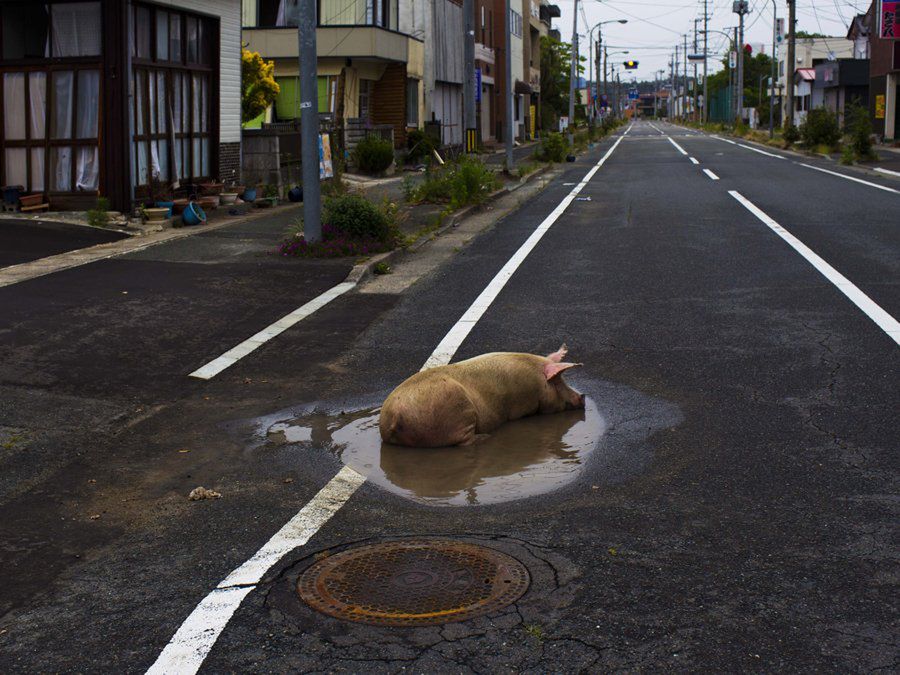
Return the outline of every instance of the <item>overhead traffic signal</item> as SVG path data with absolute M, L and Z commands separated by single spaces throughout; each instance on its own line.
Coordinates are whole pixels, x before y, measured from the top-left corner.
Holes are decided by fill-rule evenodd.
M 638 67 L 638 61 L 632 60 L 628 60 L 624 62 L 624 66 L 626 70 L 636 70 Z

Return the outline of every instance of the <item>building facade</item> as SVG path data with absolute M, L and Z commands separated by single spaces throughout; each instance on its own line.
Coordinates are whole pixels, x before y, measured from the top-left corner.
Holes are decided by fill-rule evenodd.
M 98 0 L 80 3 L 51 0 L 44 2 L 7 1 L 0 4 L 0 78 L 0 185 L 23 185 L 27 191 L 46 194 L 53 209 L 90 209 L 100 195 L 109 199 L 114 209 L 126 211 L 153 192 L 184 190 L 201 181 L 239 179 L 240 162 L 240 0 Z
M 887 142 L 893 142 L 900 138 L 900 82 L 900 30 L 895 23 L 893 27 L 894 38 L 880 36 L 881 25 L 876 15 L 877 1 L 869 9 L 870 24 L 872 28 L 870 39 L 870 109 L 874 125 L 874 132 Z
M 824 38 L 800 38 L 796 40 L 796 62 L 790 69 L 786 63 L 787 55 L 787 48 L 780 50 L 778 69 L 778 85 L 779 91 L 786 93 L 786 83 L 793 80 L 795 89 L 795 109 L 793 113 L 794 123 L 799 125 L 805 115 L 801 100 L 803 96 L 811 95 L 812 85 L 807 93 L 805 85 L 807 74 L 799 74 L 800 70 L 813 69 L 818 65 L 827 61 L 832 61 L 843 58 L 852 58 L 854 53 L 854 41 L 841 37 L 828 37 Z M 787 96 L 783 94 L 781 98 L 782 112 L 782 120 L 788 120 Z M 802 87 L 805 93 L 799 94 Z

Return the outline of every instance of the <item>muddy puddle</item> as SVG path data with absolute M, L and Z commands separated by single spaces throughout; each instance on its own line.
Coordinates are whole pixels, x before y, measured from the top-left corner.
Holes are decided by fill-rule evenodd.
M 505 424 L 488 437 L 471 446 L 430 449 L 419 449 L 386 444 L 381 441 L 378 427 L 379 408 L 336 412 L 312 411 L 288 420 L 282 419 L 259 430 L 274 444 L 298 444 L 328 451 L 384 489 L 423 503 L 460 506 L 490 504 L 525 498 L 552 491 L 574 480 L 581 471 L 588 456 L 597 447 L 607 428 L 605 419 L 591 399 L 587 399 L 585 410 L 530 417 Z

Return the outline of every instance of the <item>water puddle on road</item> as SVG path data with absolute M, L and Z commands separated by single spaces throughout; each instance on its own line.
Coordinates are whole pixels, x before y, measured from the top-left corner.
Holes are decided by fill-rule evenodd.
M 335 413 L 314 411 L 286 421 L 280 421 L 268 427 L 266 432 L 269 442 L 307 445 L 328 450 L 380 487 L 408 498 L 429 504 L 461 506 L 489 504 L 524 498 L 552 491 L 574 480 L 580 472 L 586 458 L 597 446 L 608 426 L 592 399 L 587 399 L 585 410 L 534 416 L 507 423 L 485 439 L 471 446 L 430 449 L 420 449 L 383 444 L 378 430 L 379 408 Z

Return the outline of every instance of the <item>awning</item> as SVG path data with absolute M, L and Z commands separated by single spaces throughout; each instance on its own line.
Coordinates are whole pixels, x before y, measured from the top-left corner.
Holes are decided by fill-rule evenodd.
M 815 81 L 815 68 L 800 68 L 796 70 L 795 81 Z
M 516 80 L 514 87 L 514 92 L 517 94 L 530 95 L 533 91 L 531 84 Z

